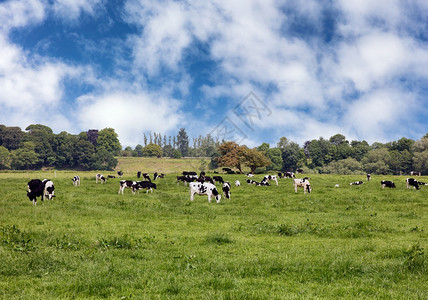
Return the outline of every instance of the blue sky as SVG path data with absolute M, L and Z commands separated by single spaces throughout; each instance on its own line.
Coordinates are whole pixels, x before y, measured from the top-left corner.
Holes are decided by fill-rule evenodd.
M 400 1 L 396 0 L 278 1 L 269 0 L 161 1 L 128 0 L 23 0 L 0 2 L 0 124 L 24 127 L 39 123 L 49 126 L 57 133 L 64 131 L 75 134 L 90 129 L 115 128 L 123 147 L 143 144 L 143 133 L 150 131 L 174 136 L 182 126 L 192 138 L 210 133 L 215 137 L 234 140 L 252 147 L 267 142 L 274 146 L 282 136 L 299 143 L 321 137 L 328 138 L 337 133 L 344 134 L 348 139 L 384 142 L 397 140 L 404 136 L 417 140 L 428 132 L 428 2 L 424 0 Z

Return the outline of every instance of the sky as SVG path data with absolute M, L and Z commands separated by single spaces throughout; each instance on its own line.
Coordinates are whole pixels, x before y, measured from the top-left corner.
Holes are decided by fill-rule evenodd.
M 405 137 L 417 140 L 428 133 L 428 0 L 282 0 L 147 1 L 143 0 L 0 0 L 0 124 L 25 128 L 31 124 L 41 124 L 51 127 L 55 134 L 64 131 L 75 134 L 92 129 L 114 128 L 123 147 L 143 144 L 143 133 L 153 132 L 174 136 L 184 127 L 190 138 L 211 134 L 216 139 L 232 140 L 253 147 L 265 142 L 275 146 L 283 136 L 302 145 L 307 140 L 330 137 L 338 133 L 343 134 L 349 141 L 388 142 Z

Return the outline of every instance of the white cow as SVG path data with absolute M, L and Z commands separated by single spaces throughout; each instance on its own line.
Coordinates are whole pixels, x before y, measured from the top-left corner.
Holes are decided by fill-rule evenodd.
M 240 181 L 238 180 L 235 181 L 235 186 L 240 186 Z
M 267 182 L 271 180 L 275 181 L 277 186 L 278 184 L 277 175 L 265 175 L 262 181 L 263 182 Z
M 200 183 L 202 182 L 191 182 L 190 184 L 189 182 L 190 192 L 190 200 L 192 201 L 194 200 L 194 196 L 195 194 L 202 195 L 207 195 L 208 197 L 208 202 L 211 202 L 211 197 L 214 195 L 215 198 L 217 203 L 219 203 L 221 198 L 221 196 L 218 191 L 215 185 L 208 182 Z
M 228 199 L 230 199 L 231 191 L 230 193 L 231 188 L 231 184 L 227 181 L 225 183 L 224 181 L 222 188 L 224 196 Z
M 293 179 L 293 183 L 296 194 L 297 192 L 297 188 L 299 187 L 303 187 L 304 191 L 305 194 L 307 190 L 309 194 L 310 192 L 311 194 L 311 188 L 309 180 L 306 177 L 302 179 Z
M 77 175 L 73 177 L 72 180 L 74 186 L 79 186 L 80 184 L 80 177 L 81 176 Z
M 101 184 L 106 182 L 106 178 L 101 174 L 97 173 L 99 174 L 96 174 L 96 182 L 97 184 L 99 179 L 101 182 Z
M 52 181 L 48 179 L 45 179 L 42 181 L 44 185 L 44 191 L 43 196 L 44 194 L 44 199 L 52 200 L 53 197 L 55 197 L 54 192 L 54 185 Z

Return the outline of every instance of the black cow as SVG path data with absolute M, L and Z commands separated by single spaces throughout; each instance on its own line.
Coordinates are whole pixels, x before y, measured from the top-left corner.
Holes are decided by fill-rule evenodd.
M 197 177 L 197 181 L 201 183 L 206 182 L 210 182 L 208 183 L 214 184 L 214 180 L 211 177 L 207 176 L 203 176 L 198 178 Z
M 153 191 L 153 189 L 157 189 L 157 188 L 156 184 L 151 182 L 152 181 L 137 181 L 135 186 L 135 190 L 146 189 L 146 193 L 148 193 L 149 189 L 152 193 Z
M 409 188 L 413 187 L 414 188 L 417 190 L 421 189 L 420 188 L 420 185 L 418 181 L 412 178 L 407 178 L 406 181 L 406 187 Z
M 142 173 L 143 172 L 139 171 L 137 173 L 137 178 L 140 178 Z
M 220 176 L 213 176 L 212 178 L 214 182 L 214 183 L 218 181 L 219 182 L 223 184 L 224 182 L 223 178 Z
M 396 188 L 395 184 L 393 183 L 395 182 L 384 180 L 382 180 L 381 183 L 381 187 L 384 188 L 386 187 L 391 188 Z

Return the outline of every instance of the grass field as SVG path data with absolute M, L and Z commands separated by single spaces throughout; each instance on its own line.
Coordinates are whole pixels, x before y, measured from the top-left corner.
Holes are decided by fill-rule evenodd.
M 47 172 L 14 172 L 0 173 L 0 298 L 5 299 L 73 299 L 94 298 L 129 299 L 279 299 L 329 298 L 394 299 L 428 299 L 427 248 L 427 212 L 428 186 L 418 191 L 405 189 L 405 176 L 376 176 L 361 186 L 349 186 L 349 182 L 364 179 L 359 176 L 311 175 L 313 194 L 294 193 L 290 179 L 281 179 L 278 186 L 263 187 L 247 186 L 244 175 L 224 175 L 231 182 L 241 179 L 241 187 L 233 186 L 231 200 L 222 198 L 220 204 L 208 203 L 206 196 L 197 196 L 194 202 L 190 202 L 188 188 L 175 183 L 175 174 L 171 173 L 157 181 L 158 189 L 151 193 L 141 192 L 133 196 L 128 188 L 123 195 L 118 195 L 119 179 L 111 179 L 105 184 L 95 184 L 95 172 L 78 172 L 82 179 L 81 186 L 73 187 L 71 178 L 76 172 L 51 171 Z M 55 198 L 51 201 L 39 202 L 35 208 L 26 196 L 26 184 L 30 178 L 51 178 L 55 184 Z M 394 180 L 398 188 L 381 190 L 380 179 Z M 124 170 L 126 179 L 136 179 L 134 168 L 129 174 Z

